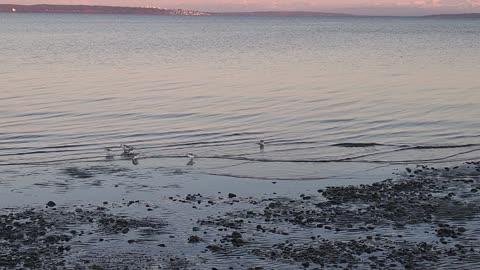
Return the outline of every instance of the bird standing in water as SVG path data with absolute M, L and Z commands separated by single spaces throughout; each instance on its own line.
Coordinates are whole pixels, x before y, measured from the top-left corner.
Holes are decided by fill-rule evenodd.
M 263 139 L 261 140 L 258 142 L 257 141 L 257 145 L 259 145 L 260 149 L 263 150 L 265 146 L 265 142 Z
M 114 158 L 114 156 L 111 151 L 111 148 L 107 147 L 104 148 L 104 149 L 106 153 L 106 154 L 105 158 L 109 160 Z
M 193 166 L 195 163 L 194 158 L 197 156 L 193 155 L 195 154 L 190 153 L 186 154 L 186 158 L 187 157 L 190 159 L 188 163 L 185 165 L 189 166 Z
M 135 147 L 123 144 L 119 145 L 121 146 L 123 150 L 123 154 L 125 155 L 129 155 L 133 154 L 132 151 L 135 150 Z

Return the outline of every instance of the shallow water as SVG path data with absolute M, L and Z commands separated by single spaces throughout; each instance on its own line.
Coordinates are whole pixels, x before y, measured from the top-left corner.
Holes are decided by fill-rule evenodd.
M 184 241 L 197 218 L 233 211 L 239 206 L 227 204 L 198 210 L 172 202 L 167 198 L 199 193 L 216 200 L 232 191 L 244 198 L 297 197 L 302 193 L 315 195 L 318 188 L 334 185 L 370 183 L 392 177 L 392 173 L 414 164 L 446 165 L 479 158 L 480 152 L 480 81 L 477 74 L 480 64 L 480 29 L 476 20 L 444 20 L 401 18 L 302 18 L 178 17 L 0 14 L 0 197 L 0 207 L 44 206 L 47 201 L 54 200 L 60 206 L 116 204 L 136 199 L 156 206 L 153 216 L 167 220 L 166 234 L 154 240 L 169 243 L 177 248 L 172 256 L 192 255 L 204 266 L 226 267 L 236 253 L 211 258 L 203 253 L 204 246 L 193 247 Z M 92 245 L 85 252 L 116 250 L 129 253 L 133 262 L 149 251 L 149 246 L 120 246 L 125 237 Z M 138 167 L 121 153 L 120 143 L 134 145 L 140 154 Z M 138 216 L 153 215 L 142 206 L 118 209 L 121 214 Z M 273 262 L 254 259 L 243 253 L 239 263 L 269 266 Z M 305 232 L 293 226 L 292 239 L 305 238 Z M 257 240 L 255 247 L 280 240 L 269 234 L 269 239 Z M 195 163 L 189 167 L 185 153 L 196 153 Z M 292 264 L 276 262 L 275 269 L 291 269 Z M 107 159 L 103 147 L 112 147 L 113 159 Z M 268 141 L 263 151 L 255 143 L 261 139 Z M 419 232 L 410 236 L 417 240 L 425 236 Z M 452 264 L 447 260 L 442 267 L 447 270 Z M 169 240 L 168 234 L 176 235 L 178 241 Z M 470 225 L 478 226 L 477 216 Z M 479 264 L 474 260 L 466 269 Z
M 269 160 L 337 160 L 413 146 L 441 146 L 479 144 L 480 84 L 476 74 L 479 67 L 480 30 L 476 20 L 446 20 L 367 18 L 248 18 L 222 17 L 197 18 L 175 17 L 0 14 L 1 21 L 0 114 L 0 161 L 1 165 L 75 159 L 95 160 L 103 157 L 103 147 L 128 143 L 137 146 L 145 156 L 183 156 L 188 152 L 207 157 L 229 156 Z M 440 158 L 465 149 L 418 149 L 419 159 Z M 331 146 L 340 143 L 378 143 L 377 147 L 351 148 Z M 262 153 L 253 143 L 262 138 L 267 139 L 267 147 Z M 412 152 L 407 152 L 392 159 L 405 160 L 412 156 Z

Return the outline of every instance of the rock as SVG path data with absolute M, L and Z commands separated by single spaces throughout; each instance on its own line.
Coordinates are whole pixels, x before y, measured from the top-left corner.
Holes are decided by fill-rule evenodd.
M 217 245 L 210 245 L 206 247 L 208 249 L 213 252 L 217 252 L 222 250 L 222 247 L 221 247 Z
M 53 207 L 56 206 L 56 203 L 52 201 L 50 201 L 46 204 L 48 208 L 49 207 Z
M 188 239 L 188 242 L 191 243 L 197 243 L 201 241 L 201 238 L 199 236 L 193 235 L 194 236 L 190 236 Z
M 439 228 L 436 231 L 436 235 L 439 237 L 444 238 L 446 237 L 455 238 L 460 235 L 464 233 L 466 231 L 464 227 L 460 227 L 458 228 L 450 226 L 447 224 L 439 224 Z
M 232 233 L 231 236 L 233 238 L 242 238 L 242 234 L 238 232 L 237 233 L 236 231 Z
M 106 269 L 102 267 L 95 264 L 89 267 L 91 268 L 89 269 L 94 270 L 104 270 Z
M 237 195 L 233 193 L 229 193 L 228 196 L 229 198 L 233 198 L 237 197 Z

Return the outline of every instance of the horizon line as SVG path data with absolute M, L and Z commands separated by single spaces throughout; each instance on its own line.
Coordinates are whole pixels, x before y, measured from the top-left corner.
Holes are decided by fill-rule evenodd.
M 234 11 L 206 11 L 194 9 L 174 8 L 163 8 L 155 6 L 132 6 L 110 5 L 96 5 L 74 4 L 46 4 L 42 3 L 36 4 L 16 4 L 6 3 L 4 4 L 0 3 L 0 6 L 22 6 L 26 7 L 43 6 L 61 6 L 65 7 L 72 6 L 95 7 L 129 8 L 147 9 L 168 10 L 178 10 L 199 12 L 207 14 L 237 14 L 260 13 L 268 13 L 272 14 L 279 13 L 294 13 L 317 14 L 329 14 L 340 17 L 342 16 L 361 17 L 419 17 L 442 16 L 480 15 L 480 12 L 440 13 L 434 13 L 422 15 L 368 15 L 351 13 L 328 11 L 318 11 L 296 10 L 266 10 Z

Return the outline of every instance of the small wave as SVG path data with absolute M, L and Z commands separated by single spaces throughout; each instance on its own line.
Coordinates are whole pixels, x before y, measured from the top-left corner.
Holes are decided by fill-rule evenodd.
M 480 146 L 480 144 L 471 144 L 449 145 L 409 145 L 405 144 L 395 145 L 390 144 L 372 143 L 337 143 L 330 146 L 337 147 L 345 147 L 349 148 L 362 147 L 388 146 L 394 146 L 403 148 L 416 149 L 422 150 L 435 149 L 445 149 L 462 148 L 475 147 Z
M 334 144 L 331 146 L 340 147 L 369 147 L 380 146 L 384 146 L 384 144 L 374 143 L 337 143 L 339 144 Z
M 475 147 L 480 146 L 480 144 L 467 144 L 463 145 L 435 145 L 417 146 L 412 146 L 412 149 L 445 149 L 460 148 Z
M 275 181 L 308 181 L 319 180 L 330 179 L 336 177 L 336 176 L 314 177 L 294 177 L 296 176 L 288 177 L 279 177 L 275 176 L 273 177 L 261 176 L 245 175 L 241 175 L 226 173 L 206 173 L 206 175 L 215 176 L 221 176 L 234 178 L 245 179 L 254 179 L 258 180 Z

